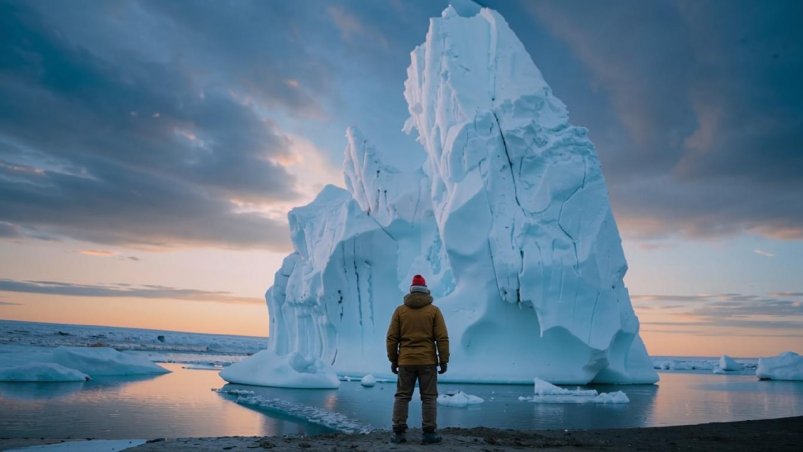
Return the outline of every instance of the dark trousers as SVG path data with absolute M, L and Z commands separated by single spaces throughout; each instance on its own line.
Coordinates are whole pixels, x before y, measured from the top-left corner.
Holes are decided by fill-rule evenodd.
M 392 417 L 393 431 L 398 433 L 407 431 L 408 406 L 417 380 L 419 385 L 419 390 L 422 403 L 422 427 L 425 432 L 434 432 L 437 427 L 437 373 L 435 365 L 413 365 L 409 366 L 399 366 L 399 370 Z

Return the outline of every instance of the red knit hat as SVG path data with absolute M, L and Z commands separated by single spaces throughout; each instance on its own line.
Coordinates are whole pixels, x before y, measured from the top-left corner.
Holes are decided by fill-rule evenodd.
M 412 279 L 412 286 L 426 286 L 426 282 L 423 276 L 416 274 Z

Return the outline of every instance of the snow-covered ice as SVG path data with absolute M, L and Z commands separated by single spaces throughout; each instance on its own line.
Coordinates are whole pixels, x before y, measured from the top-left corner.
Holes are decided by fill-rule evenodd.
M 53 360 L 60 365 L 87 373 L 90 377 L 105 376 L 142 375 L 168 373 L 168 370 L 142 357 L 123 353 L 112 348 L 100 347 L 66 347 L 62 346 L 53 350 Z
M 272 386 L 290 388 L 338 388 L 340 384 L 338 377 L 332 368 L 316 358 L 307 358 L 297 352 L 277 356 L 272 350 L 263 350 L 247 359 L 223 369 L 220 373 L 221 378 L 232 383 L 261 386 Z
M 210 334 L 100 326 L 57 324 L 0 320 L 0 345 L 32 345 L 44 347 L 70 346 L 93 347 L 110 347 L 120 351 L 139 351 L 162 352 L 165 356 L 180 353 L 206 354 L 212 352 L 223 355 L 228 354 L 242 355 L 255 353 L 265 348 L 267 342 L 265 338 L 215 334 Z
M 377 381 L 375 377 L 371 374 L 366 374 L 361 380 L 361 385 L 364 387 L 372 387 L 376 385 Z
M 441 382 L 528 382 L 533 374 L 557 383 L 652 383 L 658 380 L 639 334 L 639 324 L 623 281 L 627 266 L 597 155 L 585 129 L 569 124 L 567 107 L 555 97 L 522 44 L 497 12 L 486 8 L 449 7 L 431 21 L 425 42 L 412 51 L 404 91 L 410 115 L 403 130 L 416 133 L 422 149 L 383 149 L 354 128 L 347 129 L 344 171 L 347 190 L 327 185 L 311 203 L 288 213 L 294 252 L 285 258 L 266 296 L 269 309 L 271 337 L 267 346 L 274 360 L 294 354 L 322 364 L 320 372 L 388 377 L 384 335 L 392 312 L 407 290 L 412 274 L 424 274 L 437 304 L 444 314 L 450 332 L 452 361 Z M 257 384 L 283 385 L 280 372 L 266 372 Z
M 558 387 L 546 381 L 536 377 L 534 380 L 534 396 L 521 396 L 518 400 L 542 403 L 589 403 L 614 404 L 629 403 L 629 399 L 625 393 L 621 391 L 609 393 L 600 393 L 596 390 L 570 389 Z
M 794 352 L 788 351 L 773 357 L 760 358 L 758 362 L 758 366 L 756 370 L 756 375 L 759 379 L 780 380 L 803 380 L 803 357 Z
M 483 398 L 460 391 L 453 394 L 440 394 L 437 399 L 437 403 L 441 405 L 455 407 L 466 407 L 470 405 L 476 405 L 481 404 L 485 401 Z
M 66 382 L 87 381 L 89 376 L 75 369 L 67 367 L 54 363 L 33 362 L 28 364 L 12 367 L 7 367 L 0 368 L 0 381 L 35 382 Z
M 168 373 L 166 369 L 141 356 L 129 353 L 123 353 L 111 348 L 97 347 L 70 347 L 62 346 L 54 349 L 35 346 L 11 345 L 3 345 L 0 351 L 0 381 L 38 381 L 42 382 L 73 381 L 85 381 L 87 377 L 155 374 Z
M 745 367 L 742 363 L 738 362 L 731 357 L 727 355 L 722 355 L 717 365 L 713 370 L 714 373 L 720 374 L 724 374 L 730 372 L 738 371 L 742 371 Z

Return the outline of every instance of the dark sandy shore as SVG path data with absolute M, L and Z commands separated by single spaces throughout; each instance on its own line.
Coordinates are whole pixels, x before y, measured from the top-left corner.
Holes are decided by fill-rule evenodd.
M 389 444 L 389 432 L 381 431 L 363 435 L 334 434 L 308 437 L 304 436 L 282 437 L 227 437 L 156 439 L 130 450 L 138 452 L 160 450 L 182 451 L 268 449 L 279 451 L 301 450 L 322 451 L 363 451 L 386 450 L 406 451 L 427 450 L 461 451 L 465 450 L 492 451 L 531 449 L 570 451 L 604 450 L 609 451 L 724 451 L 741 450 L 764 451 L 803 451 L 803 416 L 777 419 L 653 428 L 598 430 L 561 430 L 523 431 L 481 428 L 447 428 L 442 430 L 443 441 L 440 445 L 420 445 L 421 430 L 413 430 L 408 433 L 408 443 L 400 445 Z M 21 439 L 0 439 L 0 450 L 29 445 L 59 442 L 59 440 Z

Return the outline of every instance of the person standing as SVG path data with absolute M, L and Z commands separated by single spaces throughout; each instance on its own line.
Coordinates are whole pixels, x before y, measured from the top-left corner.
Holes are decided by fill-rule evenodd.
M 433 299 L 422 275 L 414 275 L 408 294 L 404 296 L 403 304 L 397 307 L 392 316 L 388 330 L 386 344 L 392 372 L 398 376 L 392 416 L 393 430 L 391 442 L 396 443 L 406 442 L 408 408 L 416 382 L 418 382 L 422 406 L 423 443 L 439 443 L 442 438 L 437 433 L 437 374 L 446 373 L 449 359 L 449 342 L 447 328 L 442 314 L 439 308 L 433 304 Z

